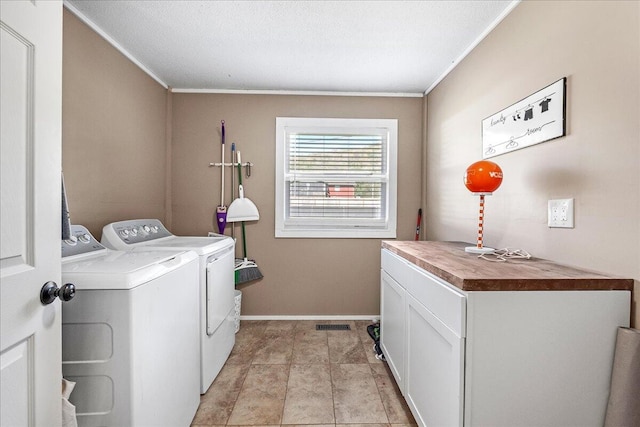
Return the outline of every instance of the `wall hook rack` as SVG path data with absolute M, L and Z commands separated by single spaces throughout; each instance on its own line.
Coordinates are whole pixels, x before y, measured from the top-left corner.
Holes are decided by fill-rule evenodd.
M 220 167 L 224 165 L 226 167 L 237 167 L 238 163 L 225 163 L 217 162 L 215 163 L 209 163 L 209 167 Z M 242 162 L 241 167 L 247 167 L 251 168 L 255 165 L 251 162 Z

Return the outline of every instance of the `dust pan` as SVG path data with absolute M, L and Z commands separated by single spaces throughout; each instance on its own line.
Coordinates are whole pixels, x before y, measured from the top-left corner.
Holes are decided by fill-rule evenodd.
M 244 197 L 244 190 L 241 184 L 238 186 L 239 194 L 239 198 L 236 198 L 227 209 L 227 222 L 252 221 L 259 220 L 259 212 L 255 204 L 249 199 Z
M 259 212 L 255 204 L 249 199 L 244 197 L 244 191 L 241 179 L 241 155 L 238 150 L 238 160 L 239 182 L 238 190 L 239 192 L 239 198 L 236 198 L 227 209 L 227 222 L 254 221 L 259 219 Z

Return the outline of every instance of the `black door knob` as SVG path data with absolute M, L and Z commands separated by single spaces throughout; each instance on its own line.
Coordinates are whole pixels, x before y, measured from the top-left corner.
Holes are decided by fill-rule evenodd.
M 64 302 L 71 300 L 75 295 L 75 285 L 68 283 L 64 285 L 60 288 L 58 288 L 56 283 L 52 281 L 48 281 L 42 287 L 40 295 L 40 299 L 43 305 L 47 305 L 52 303 L 57 296 Z

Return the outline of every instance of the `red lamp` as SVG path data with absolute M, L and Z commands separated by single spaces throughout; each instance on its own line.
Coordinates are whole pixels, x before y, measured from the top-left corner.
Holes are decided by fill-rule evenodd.
M 473 193 L 480 196 L 480 203 L 478 223 L 478 234 L 476 246 L 470 246 L 465 248 L 466 252 L 483 254 L 484 253 L 490 253 L 495 251 L 495 249 L 483 246 L 483 232 L 484 210 L 484 197 L 491 194 L 502 184 L 503 174 L 501 169 L 496 163 L 486 160 L 482 160 L 472 164 L 466 169 L 464 177 L 464 185 Z

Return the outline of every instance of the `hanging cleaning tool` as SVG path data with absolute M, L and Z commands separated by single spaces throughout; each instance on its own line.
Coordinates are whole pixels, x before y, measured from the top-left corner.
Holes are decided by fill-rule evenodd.
M 239 211 L 243 216 L 238 215 L 236 220 L 241 221 L 241 225 L 243 253 L 243 259 L 237 260 L 234 268 L 236 285 L 255 280 L 261 279 L 263 276 L 254 260 L 247 259 L 247 251 L 245 225 L 245 220 L 257 220 L 259 216 L 257 209 L 251 201 L 254 211 L 243 201 Z M 238 162 L 237 164 L 240 199 L 236 199 L 234 203 L 241 199 L 249 201 L 243 197 L 242 178 L 242 164 L 240 151 L 237 151 L 237 158 Z M 235 221 L 234 216 L 230 219 Z M 253 218 L 251 219 L 240 219 L 243 218 Z
M 235 201 L 235 187 L 236 189 L 235 180 L 235 165 L 237 161 L 236 158 L 236 147 L 235 143 L 231 143 L 231 199 Z M 235 223 L 231 221 L 231 237 L 235 240 Z
M 227 220 L 227 208 L 224 203 L 225 172 L 225 122 L 223 119 L 221 122 L 221 163 L 221 197 L 220 204 L 216 210 L 216 217 L 219 233 L 220 234 L 224 234 L 224 232 Z
M 420 236 L 420 231 L 422 219 L 422 211 L 421 207 L 418 211 L 417 222 L 416 228 L 415 241 L 418 241 Z
M 237 151 L 237 156 L 238 166 L 240 171 L 239 176 L 239 182 L 238 189 L 239 197 L 234 200 L 228 208 L 227 217 L 228 222 L 250 221 L 259 220 L 259 212 L 255 204 L 249 199 L 244 197 L 244 190 L 241 179 L 241 172 L 242 164 L 240 151 Z

